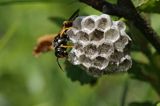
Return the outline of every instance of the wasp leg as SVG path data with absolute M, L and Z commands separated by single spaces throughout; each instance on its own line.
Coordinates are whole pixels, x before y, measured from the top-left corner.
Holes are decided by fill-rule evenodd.
M 62 36 L 65 32 L 66 31 L 70 29 L 71 28 L 73 27 L 68 27 L 70 28 L 65 28 L 60 32 L 60 36 Z
M 64 71 L 59 62 L 59 58 L 57 58 L 57 63 L 60 69 L 64 72 Z
M 65 32 L 65 31 L 69 29 L 70 28 L 66 28 L 64 29 L 60 32 L 60 36 L 62 36 Z
M 61 47 L 68 48 L 73 48 L 73 46 L 67 45 L 61 45 Z
M 64 21 L 63 24 L 64 26 L 69 25 L 73 23 L 73 21 Z

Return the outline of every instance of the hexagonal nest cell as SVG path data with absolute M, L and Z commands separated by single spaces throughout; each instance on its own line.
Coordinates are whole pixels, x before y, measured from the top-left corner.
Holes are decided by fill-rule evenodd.
M 125 72 L 129 69 L 130 69 L 132 65 L 132 61 L 130 56 L 129 53 L 128 45 L 130 44 L 131 40 L 130 38 L 125 31 L 126 29 L 126 24 L 121 21 L 112 21 L 109 15 L 103 14 L 99 16 L 92 15 L 88 16 L 81 16 L 76 18 L 73 22 L 73 28 L 69 29 L 67 34 L 68 34 L 70 40 L 73 42 L 74 46 L 70 52 L 69 53 L 68 59 L 71 63 L 75 65 L 79 65 L 84 68 L 86 72 L 92 76 L 97 77 L 103 75 L 103 74 L 121 72 Z
M 79 40 L 78 38 L 79 42 L 83 42 L 82 43 L 89 41 L 89 35 L 85 32 L 80 30 L 80 32 L 79 30 L 76 34 L 76 36 L 78 36 Z M 73 38 L 72 37 L 72 39 L 73 39 Z
M 95 23 L 94 16 L 89 16 L 91 17 L 86 17 L 82 20 L 81 25 L 83 29 L 92 30 L 95 28 Z
M 91 37 L 90 35 L 90 41 L 99 41 L 104 38 L 104 32 L 100 30 L 96 29 L 91 33 L 90 32 Z
M 97 22 L 97 28 L 98 28 L 102 30 L 106 30 L 111 27 L 112 22 L 109 16 L 105 14 L 102 15 L 98 18 L 96 22 Z
M 105 40 L 110 43 L 114 43 L 116 41 L 120 38 L 120 35 L 118 30 L 114 28 L 111 28 L 105 32 Z
M 92 44 L 89 44 L 84 47 L 84 51 L 85 55 L 89 56 L 87 57 L 93 57 L 91 56 L 97 55 L 97 49 L 96 45 Z
M 98 48 L 99 51 L 98 52 L 100 56 L 108 58 L 112 53 L 113 55 L 114 49 L 114 47 L 110 44 L 105 43 L 101 44 Z

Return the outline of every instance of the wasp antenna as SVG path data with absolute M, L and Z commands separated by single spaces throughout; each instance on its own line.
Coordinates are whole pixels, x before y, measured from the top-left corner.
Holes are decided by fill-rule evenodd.
M 57 58 L 57 63 L 60 69 L 64 72 L 64 71 L 59 62 L 59 58 Z
M 80 9 L 77 9 L 71 16 L 68 20 L 69 21 L 73 21 L 77 16 L 78 18 L 79 14 Z

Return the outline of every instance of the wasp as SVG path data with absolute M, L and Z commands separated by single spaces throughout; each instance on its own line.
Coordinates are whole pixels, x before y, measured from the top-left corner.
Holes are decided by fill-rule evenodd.
M 67 34 L 66 33 L 71 27 L 72 29 L 72 24 L 75 19 L 79 16 L 79 9 L 77 9 L 71 16 L 69 19 L 63 22 L 63 25 L 59 33 L 53 37 L 52 35 L 46 36 L 44 36 L 38 39 L 38 43 L 34 50 L 33 54 L 36 56 L 43 52 L 47 52 L 53 50 L 54 48 L 55 53 L 56 58 L 57 56 L 57 62 L 61 70 L 63 70 L 59 62 L 59 58 L 64 58 L 68 56 L 67 49 L 67 48 L 74 47 L 72 46 L 67 45 L 67 44 L 69 40 L 69 38 Z
M 58 60 L 59 58 L 63 58 L 68 56 L 67 49 L 68 48 L 73 46 L 71 46 L 67 45 L 68 40 L 69 42 L 69 38 L 68 35 L 66 33 L 72 26 L 73 20 L 75 20 L 75 18 L 79 16 L 79 9 L 75 11 L 68 20 L 63 22 L 63 26 L 61 30 L 57 35 L 57 37 L 56 35 L 52 43 L 52 44 L 55 49 L 55 55 L 57 58 L 57 62 L 60 68 L 62 69 L 60 65 Z

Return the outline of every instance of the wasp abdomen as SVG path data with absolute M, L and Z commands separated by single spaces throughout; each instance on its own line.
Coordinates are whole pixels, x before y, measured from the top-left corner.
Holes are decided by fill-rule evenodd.
M 56 57 L 61 58 L 65 57 L 69 54 L 66 52 L 66 48 L 62 47 L 57 47 L 59 48 L 54 48 L 56 49 L 55 52 Z

